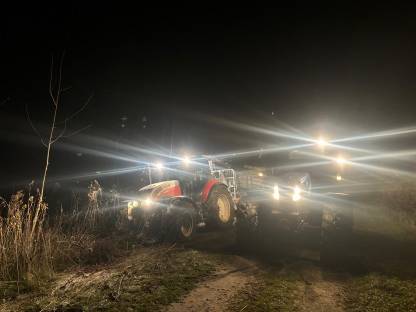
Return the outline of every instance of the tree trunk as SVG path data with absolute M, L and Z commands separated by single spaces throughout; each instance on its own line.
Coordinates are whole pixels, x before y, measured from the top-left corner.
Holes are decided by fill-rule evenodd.
M 34 232 L 35 231 L 38 220 L 41 207 L 42 207 L 45 187 L 47 174 L 49 165 L 49 161 L 51 152 L 51 148 L 53 139 L 54 132 L 57 113 L 58 107 L 58 102 L 54 102 L 54 107 L 55 105 L 53 119 L 47 146 L 47 153 L 45 165 L 44 170 L 41 187 L 39 199 L 35 214 L 33 221 L 30 239 L 30 241 L 32 241 Z

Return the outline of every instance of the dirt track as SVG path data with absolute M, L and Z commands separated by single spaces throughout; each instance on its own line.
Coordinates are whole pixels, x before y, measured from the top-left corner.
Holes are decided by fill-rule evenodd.
M 299 303 L 302 311 L 309 311 L 313 312 L 324 311 L 333 311 L 335 312 L 344 311 L 343 305 L 344 289 L 343 285 L 348 278 L 348 275 L 343 274 L 329 273 L 324 272 L 321 268 L 309 262 L 298 261 L 286 267 L 283 269 L 298 273 L 303 281 L 300 285 L 301 291 L 303 295 Z
M 256 281 L 260 274 L 279 268 L 281 275 L 295 275 L 300 294 L 296 304 L 301 311 L 317 312 L 322 311 L 343 311 L 344 285 L 350 275 L 324 271 L 319 265 L 319 256 L 309 250 L 298 250 L 295 257 L 291 256 L 289 260 L 283 260 L 277 264 L 275 263 L 270 266 L 261 260 L 257 262 L 243 256 L 230 255 L 222 263 L 213 277 L 201 283 L 182 300 L 169 306 L 166 310 L 170 312 L 189 311 L 226 311 L 226 307 L 229 300 L 242 289 Z M 221 251 L 229 252 L 229 247 L 222 237 L 217 238 L 215 233 L 201 235 L 191 247 L 203 246 L 206 250 L 208 245 L 214 252 Z
M 169 306 L 166 311 L 170 312 L 191 311 L 225 311 L 229 300 L 242 289 L 255 282 L 260 272 L 267 274 L 267 270 L 259 269 L 256 262 L 239 256 L 231 256 L 232 260 L 222 264 L 214 276 L 203 282 L 180 301 Z M 301 311 L 309 311 L 313 312 L 326 311 L 331 311 L 338 312 L 343 311 L 344 284 L 349 275 L 323 272 L 321 268 L 312 262 L 299 260 L 294 262 L 284 264 L 280 272 L 282 275 L 295 274 L 299 276 L 297 284 L 301 294 L 297 304 Z
M 207 280 L 199 284 L 199 286 L 192 291 L 180 302 L 170 305 L 167 309 L 168 312 L 194 311 L 223 311 L 231 297 L 236 294 L 239 290 L 248 285 L 256 279 L 256 275 L 259 270 L 254 262 L 253 262 L 241 257 L 236 256 L 232 258 L 232 262 L 225 263 L 219 266 L 216 274 Z

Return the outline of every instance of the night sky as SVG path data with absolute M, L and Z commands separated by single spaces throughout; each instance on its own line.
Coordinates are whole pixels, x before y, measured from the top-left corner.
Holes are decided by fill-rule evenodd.
M 85 7 L 70 4 L 61 8 L 44 8 L 3 11 L 0 24 L 1 59 L 0 92 L 0 185 L 4 188 L 16 188 L 32 179 L 40 179 L 45 151 L 25 118 L 25 105 L 29 109 L 33 122 L 42 130 L 50 121 L 51 103 L 48 93 L 49 73 L 52 54 L 56 61 L 65 50 L 63 77 L 64 87 L 71 87 L 63 96 L 60 119 L 76 110 L 93 94 L 91 102 L 70 124 L 71 131 L 90 125 L 88 129 L 55 145 L 50 171 L 51 178 L 91 171 L 122 168 L 131 165 L 120 160 L 88 154 L 85 147 L 114 154 L 144 157 L 135 151 L 120 151 L 117 144 L 124 143 L 165 152 L 171 149 L 178 154 L 185 149 L 195 153 L 217 153 L 279 143 L 278 139 L 255 134 L 226 125 L 226 121 L 274 129 L 287 129 L 289 125 L 313 135 L 320 131 L 331 131 L 333 136 L 343 136 L 415 125 L 416 95 L 416 11 L 406 8 L 395 10 L 388 8 L 339 7 L 333 8 L 296 6 L 271 9 L 178 8 L 152 9 L 131 7 L 113 8 L 105 5 Z

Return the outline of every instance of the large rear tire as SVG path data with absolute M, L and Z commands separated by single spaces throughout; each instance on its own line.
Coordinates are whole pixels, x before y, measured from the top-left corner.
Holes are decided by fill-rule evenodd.
M 210 194 L 208 199 L 207 204 L 209 211 L 209 215 L 211 220 L 214 225 L 224 228 L 229 228 L 234 224 L 235 218 L 235 206 L 232 198 L 227 188 L 222 185 L 218 185 L 213 188 Z

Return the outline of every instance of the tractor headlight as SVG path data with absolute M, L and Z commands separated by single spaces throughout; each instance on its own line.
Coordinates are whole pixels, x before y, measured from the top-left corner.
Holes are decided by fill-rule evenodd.
M 127 212 L 128 220 L 133 220 L 133 209 L 138 208 L 139 206 L 139 202 L 135 200 L 131 201 L 128 202 L 128 207 Z
M 152 200 L 150 198 L 146 198 L 143 202 L 143 207 L 146 208 L 150 208 L 152 204 Z
M 300 187 L 299 186 L 295 186 L 293 190 L 292 198 L 293 202 L 294 200 L 295 202 L 300 200 L 301 198 L 301 193 L 302 191 Z
M 139 206 L 139 202 L 135 200 L 131 201 L 129 201 L 128 204 L 128 208 L 138 208 Z
M 273 192 L 273 197 L 275 200 L 279 200 L 280 199 L 280 195 L 278 185 L 276 185 L 278 184 L 274 185 Z

